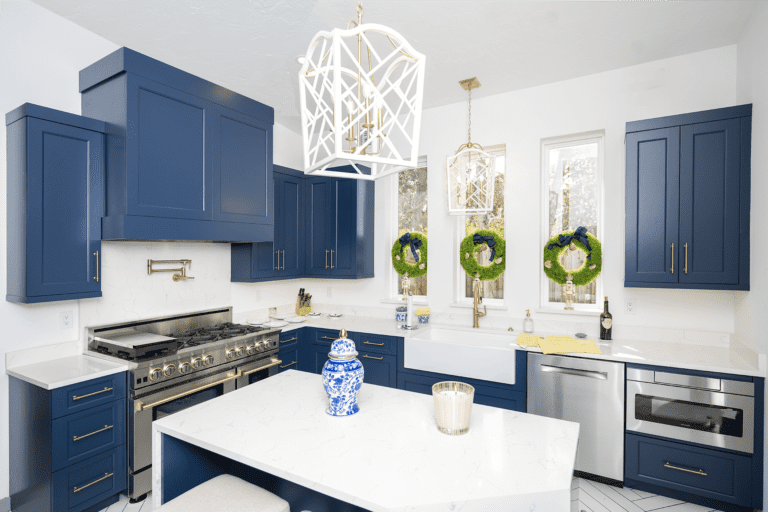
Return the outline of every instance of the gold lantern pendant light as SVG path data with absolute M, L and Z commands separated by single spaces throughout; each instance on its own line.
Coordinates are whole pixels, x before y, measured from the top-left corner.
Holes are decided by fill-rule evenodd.
M 468 135 L 468 142 L 459 147 L 455 154 L 447 158 L 448 199 L 450 215 L 463 215 L 486 214 L 492 212 L 493 208 L 495 183 L 495 163 L 493 157 L 485 151 L 481 145 L 472 142 L 471 135 L 471 95 L 472 89 L 481 87 L 477 77 L 460 81 L 461 86 L 468 91 L 469 98 L 468 109 L 469 122 Z

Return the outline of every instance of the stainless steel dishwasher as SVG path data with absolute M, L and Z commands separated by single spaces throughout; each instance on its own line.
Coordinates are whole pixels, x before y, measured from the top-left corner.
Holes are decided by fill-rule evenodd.
M 625 370 L 625 364 L 566 356 L 549 356 L 529 352 L 527 362 L 527 412 L 533 414 L 580 423 L 579 443 L 575 470 L 623 483 L 624 465 Z

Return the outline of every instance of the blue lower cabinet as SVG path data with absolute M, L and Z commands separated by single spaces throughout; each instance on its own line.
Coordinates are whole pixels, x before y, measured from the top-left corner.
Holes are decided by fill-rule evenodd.
M 298 369 L 298 347 L 293 348 L 279 351 L 278 356 L 281 362 L 278 368 L 278 372 L 281 373 L 284 371 L 291 369 L 295 370 Z
M 313 373 L 321 374 L 326 361 L 328 360 L 328 354 L 330 351 L 330 345 L 318 344 L 313 343 L 309 345 L 309 367 Z
M 299 340 L 305 328 L 303 328 L 281 333 L 279 336 L 279 351 L 281 352 L 285 350 L 294 348 L 299 342 Z
M 365 383 L 395 388 L 397 384 L 396 370 L 397 358 L 393 355 L 388 355 L 372 352 L 363 352 L 358 348 L 359 353 L 358 358 L 362 363 L 364 370 L 364 375 L 363 382 Z
M 444 375 L 433 374 L 426 372 L 411 373 L 399 372 L 397 376 L 397 389 L 432 395 L 432 387 L 435 383 L 450 380 L 456 380 L 470 384 L 475 388 L 474 403 L 478 404 L 521 412 L 526 412 L 526 393 L 512 391 L 509 386 L 499 387 L 481 384 L 476 380 Z
M 125 372 L 116 374 L 56 389 L 51 391 L 52 409 L 52 417 L 56 418 L 65 415 L 71 414 L 127 397 L 127 385 Z
M 397 338 L 393 337 L 378 335 L 374 335 L 358 332 L 350 332 L 348 337 L 354 341 L 359 352 L 374 352 L 393 355 L 397 354 Z
M 79 512 L 99 503 L 112 496 L 117 494 L 126 488 L 126 477 L 127 465 L 125 449 L 116 448 L 54 473 L 52 477 L 52 511 L 59 512 Z
M 692 495 L 744 506 L 751 506 L 751 483 L 752 457 L 734 453 L 700 447 L 627 433 L 626 438 L 625 482 L 638 482 L 674 490 Z

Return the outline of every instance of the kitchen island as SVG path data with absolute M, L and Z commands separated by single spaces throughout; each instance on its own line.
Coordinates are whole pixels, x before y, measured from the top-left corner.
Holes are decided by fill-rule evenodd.
M 328 401 L 320 376 L 298 371 L 286 372 L 153 422 L 153 497 L 157 506 L 222 473 L 232 474 L 262 487 L 289 501 L 292 510 L 317 512 L 372 511 L 531 511 L 561 511 L 570 510 L 570 491 L 579 433 L 579 424 L 474 404 L 469 433 L 462 436 L 448 436 L 437 431 L 432 396 L 378 386 L 363 384 L 358 399 L 360 413 L 350 417 L 331 417 L 324 412 Z

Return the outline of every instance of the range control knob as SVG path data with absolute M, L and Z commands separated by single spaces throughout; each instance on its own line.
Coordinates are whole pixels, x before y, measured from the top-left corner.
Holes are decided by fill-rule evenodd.
M 191 362 L 191 366 L 195 369 L 199 369 L 203 367 L 203 360 L 199 357 L 195 357 L 197 358 L 193 358 Z
M 191 364 L 187 362 L 184 362 L 179 365 L 179 373 L 181 374 L 185 374 L 189 373 L 192 369 L 192 368 Z
M 247 347 L 247 353 L 248 355 L 252 355 L 256 353 L 258 344 L 256 345 L 252 345 Z
M 235 357 L 236 357 L 235 349 L 234 348 L 232 349 L 227 349 L 225 353 L 227 359 L 231 359 Z
M 203 362 L 206 366 L 210 365 L 214 362 L 214 358 L 213 356 L 209 354 L 210 355 L 205 355 L 203 358 Z
M 162 378 L 162 370 L 159 368 L 154 368 L 150 370 L 149 375 L 149 379 L 152 381 L 158 380 L 158 379 Z
M 266 342 L 257 342 L 256 347 L 256 349 L 260 352 L 264 351 L 266 347 Z
M 245 355 L 245 347 L 241 346 L 240 346 L 236 348 L 236 354 L 237 356 L 241 356 Z
M 173 376 L 176 370 L 176 366 L 172 364 L 170 364 L 163 367 L 163 374 L 167 377 Z

